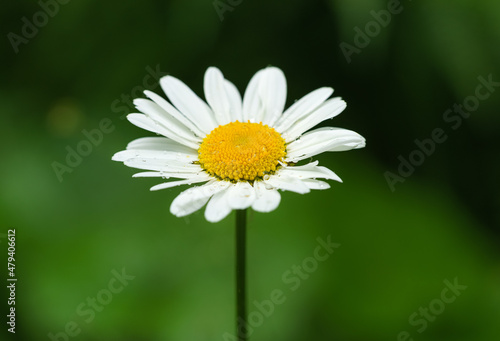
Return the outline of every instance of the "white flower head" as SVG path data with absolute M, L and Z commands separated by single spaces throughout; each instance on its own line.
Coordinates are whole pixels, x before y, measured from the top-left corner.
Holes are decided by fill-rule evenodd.
M 301 161 L 326 151 L 342 151 L 365 147 L 365 138 L 353 131 L 339 128 L 327 127 L 310 130 L 319 123 L 336 116 L 345 109 L 346 103 L 339 97 L 329 98 L 334 90 L 326 87 L 312 91 L 284 111 L 287 87 L 285 76 L 279 68 L 268 67 L 259 71 L 252 77 L 242 99 L 236 87 L 224 77 L 219 69 L 211 67 L 205 72 L 204 82 L 205 102 L 181 81 L 171 76 L 161 78 L 160 83 L 170 102 L 150 91 L 143 92 L 150 99 L 135 99 L 134 104 L 141 113 L 128 114 L 127 118 L 132 124 L 162 136 L 140 138 L 129 143 L 126 150 L 116 153 L 112 159 L 128 166 L 149 171 L 135 174 L 134 177 L 157 177 L 165 179 L 177 179 L 152 186 L 151 191 L 182 185 L 191 186 L 175 198 L 170 208 L 172 214 L 182 217 L 200 209 L 206 204 L 205 217 L 209 222 L 219 222 L 233 210 L 251 208 L 260 212 L 268 212 L 276 209 L 280 202 L 279 189 L 304 194 L 313 189 L 328 189 L 329 184 L 319 179 L 342 181 L 334 172 L 315 161 L 302 165 L 296 165 Z

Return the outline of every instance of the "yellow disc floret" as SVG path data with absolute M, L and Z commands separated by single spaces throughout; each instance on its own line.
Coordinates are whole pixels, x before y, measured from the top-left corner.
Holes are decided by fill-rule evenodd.
M 225 125 L 217 127 L 208 134 L 203 140 L 198 151 L 199 162 L 203 169 L 210 174 L 222 180 L 243 181 L 253 181 L 262 177 L 266 174 L 272 174 L 283 160 L 286 154 L 285 140 L 281 136 L 275 129 L 261 123 L 244 123 L 236 121 Z

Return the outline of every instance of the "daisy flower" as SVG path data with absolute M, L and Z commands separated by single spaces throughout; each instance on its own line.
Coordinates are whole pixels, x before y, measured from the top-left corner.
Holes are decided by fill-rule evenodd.
M 268 67 L 257 72 L 250 81 L 242 99 L 238 90 L 230 81 L 226 80 L 219 69 L 210 66 L 204 76 L 205 102 L 180 80 L 171 76 L 161 77 L 160 84 L 169 101 L 150 91 L 143 91 L 149 99 L 135 99 L 134 104 L 141 113 L 128 114 L 127 118 L 132 124 L 161 136 L 140 138 L 129 143 L 126 149 L 115 154 L 112 159 L 131 167 L 148 171 L 132 175 L 136 177 L 156 177 L 164 179 L 176 179 L 153 186 L 150 190 L 158 190 L 183 185 L 191 186 L 172 201 L 170 212 L 178 217 L 186 216 L 200 209 L 206 204 L 205 217 L 209 222 L 219 222 L 233 210 L 242 210 L 250 207 L 256 211 L 267 212 L 276 209 L 280 202 L 280 190 L 305 194 L 314 189 L 328 189 L 330 184 L 318 179 L 342 181 L 331 169 L 318 165 L 318 160 L 299 165 L 300 161 L 309 159 L 318 154 L 329 151 L 342 151 L 365 147 L 365 139 L 354 131 L 332 127 L 312 128 L 321 122 L 336 116 L 345 109 L 346 103 L 339 97 L 329 98 L 333 92 L 333 88 L 323 87 L 311 92 L 285 110 L 287 86 L 283 72 L 275 67 Z

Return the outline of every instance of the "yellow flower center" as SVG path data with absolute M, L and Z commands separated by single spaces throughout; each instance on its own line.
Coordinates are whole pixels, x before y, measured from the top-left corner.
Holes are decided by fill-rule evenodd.
M 252 181 L 262 177 L 266 174 L 272 174 L 282 161 L 286 154 L 285 140 L 281 136 L 275 129 L 261 123 L 243 123 L 236 121 L 225 125 L 217 127 L 208 134 L 203 140 L 198 150 L 199 162 L 203 169 L 210 174 L 220 179 L 233 181 L 244 180 Z

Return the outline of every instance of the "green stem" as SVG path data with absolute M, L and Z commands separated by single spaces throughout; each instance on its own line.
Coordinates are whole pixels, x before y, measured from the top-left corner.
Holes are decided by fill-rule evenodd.
M 247 324 L 242 323 L 246 320 L 246 210 L 236 210 L 236 324 L 238 340 L 241 341 L 249 340 L 246 334 L 247 330 L 242 326 Z

